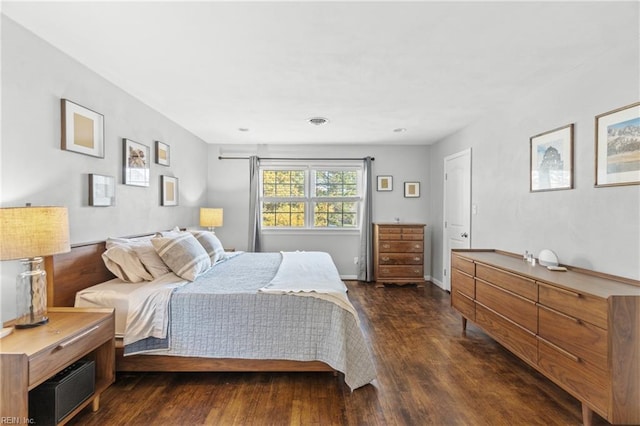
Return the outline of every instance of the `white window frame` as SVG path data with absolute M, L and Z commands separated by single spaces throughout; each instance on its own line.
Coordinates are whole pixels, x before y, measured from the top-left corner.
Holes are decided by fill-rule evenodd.
M 266 163 L 260 165 L 259 181 L 260 187 L 260 217 L 261 231 L 269 233 L 304 232 L 334 232 L 347 233 L 360 232 L 363 195 L 363 168 L 362 164 L 351 162 L 344 164 L 333 164 L 295 161 L 291 162 Z M 305 170 L 305 180 L 304 197 L 264 197 L 263 170 Z M 356 171 L 358 175 L 357 182 L 357 196 L 345 197 L 319 197 L 315 195 L 316 185 L 314 172 L 319 170 L 326 171 Z M 304 227 L 264 227 L 262 213 L 265 202 L 301 202 L 305 204 Z M 323 202 L 356 202 L 356 218 L 354 227 L 319 227 L 314 225 L 315 211 L 316 204 Z

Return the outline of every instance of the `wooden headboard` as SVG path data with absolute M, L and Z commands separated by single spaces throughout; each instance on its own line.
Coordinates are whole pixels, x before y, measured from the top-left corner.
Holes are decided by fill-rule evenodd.
M 53 307 L 69 307 L 74 306 L 76 292 L 96 284 L 116 278 L 105 266 L 101 256 L 106 249 L 104 241 L 73 245 L 70 252 L 45 257 L 45 269 L 47 273 L 47 305 Z

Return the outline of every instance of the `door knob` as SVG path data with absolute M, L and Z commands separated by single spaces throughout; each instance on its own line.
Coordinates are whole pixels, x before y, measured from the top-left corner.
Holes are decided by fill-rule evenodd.
M 464 232 L 465 233 L 461 233 L 460 236 L 464 238 L 467 238 L 468 237 L 468 233 Z

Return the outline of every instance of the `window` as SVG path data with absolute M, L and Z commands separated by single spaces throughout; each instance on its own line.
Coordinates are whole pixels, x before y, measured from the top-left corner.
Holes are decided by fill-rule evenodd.
M 358 229 L 359 209 L 361 201 L 361 182 L 362 170 L 360 166 L 331 167 L 310 165 L 300 166 L 283 165 L 279 166 L 262 166 L 261 171 L 261 212 L 263 229 Z

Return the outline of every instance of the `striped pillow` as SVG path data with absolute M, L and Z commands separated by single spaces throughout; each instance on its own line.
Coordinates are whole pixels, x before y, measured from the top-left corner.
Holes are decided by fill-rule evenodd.
M 180 235 L 172 237 L 154 237 L 151 241 L 155 249 L 161 258 L 174 273 L 179 276 L 190 281 L 194 281 L 197 277 L 208 270 L 211 266 L 211 261 L 209 256 L 205 250 L 192 234 L 188 233 L 181 233 Z
M 194 236 L 197 240 L 203 247 L 210 257 L 212 266 L 225 258 L 225 252 L 222 244 L 215 234 L 211 232 L 207 231 L 201 231 L 190 231 Z

